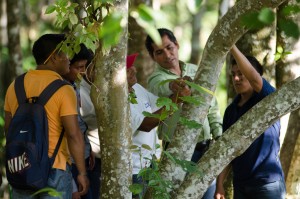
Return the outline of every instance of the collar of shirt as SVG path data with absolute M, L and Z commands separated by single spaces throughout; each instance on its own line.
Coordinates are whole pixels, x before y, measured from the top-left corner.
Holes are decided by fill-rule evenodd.
M 183 63 L 185 62 L 179 60 L 179 63 L 181 71 L 181 76 L 183 77 L 186 73 L 186 63 Z M 177 76 L 180 77 L 169 70 L 164 68 L 157 64 L 157 65 L 159 69 L 159 70 L 163 71 L 168 74 Z

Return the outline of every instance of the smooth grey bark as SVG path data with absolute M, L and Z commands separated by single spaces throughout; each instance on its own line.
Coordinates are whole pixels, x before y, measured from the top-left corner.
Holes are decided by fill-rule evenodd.
M 243 15 L 248 12 L 261 10 L 264 7 L 276 8 L 285 0 L 273 0 L 275 1 L 263 0 L 259 1 L 255 0 L 250 1 L 248 0 L 242 0 L 236 3 L 219 22 L 211 34 L 204 50 L 202 59 L 194 81 L 195 83 L 204 87 L 213 92 L 214 92 L 221 70 L 227 54 L 230 48 L 247 30 L 245 27 L 241 27 L 240 20 Z M 188 129 L 179 123 L 176 130 L 172 141 L 167 150 L 172 155 L 179 159 L 190 160 L 192 156 L 197 140 L 200 131 L 193 129 Z M 175 191 L 181 184 L 185 176 L 184 170 L 178 165 L 177 165 L 170 160 L 163 156 L 160 168 L 161 174 L 164 179 L 172 181 L 175 189 L 172 198 L 187 198 L 183 191 Z M 205 93 L 192 92 L 194 96 L 204 102 L 199 106 L 188 104 L 183 106 L 183 111 L 182 116 L 191 120 L 195 120 L 202 124 L 207 114 L 212 95 Z M 198 194 L 202 194 L 207 187 L 206 185 L 202 187 L 197 187 Z M 211 175 L 211 177 L 215 177 L 215 175 Z M 223 160 L 220 155 L 220 160 Z M 208 180 L 206 184 L 210 183 Z M 219 171 L 222 169 L 220 166 Z
M 131 184 L 132 174 L 131 151 L 130 151 L 132 132 L 130 125 L 129 114 L 128 93 L 127 81 L 125 68 L 126 64 L 125 60 L 127 51 L 127 26 L 125 26 L 121 35 L 119 43 L 109 49 L 102 49 L 100 45 L 96 52 L 95 73 L 96 78 L 93 86 L 92 87 L 91 96 L 96 112 L 99 132 L 101 152 L 101 198 L 108 199 L 114 198 L 125 199 L 131 198 L 131 193 L 129 190 L 129 185 Z M 117 0 L 113 2 L 115 11 L 122 14 L 122 16 L 128 16 L 128 3 L 126 0 L 122 1 Z
M 231 76 L 230 55 L 229 53 L 226 57 L 225 68 L 226 74 L 226 78 L 227 98 L 227 105 L 230 104 L 236 95 Z M 223 184 L 224 186 L 225 195 L 230 198 L 232 198 L 233 194 L 233 187 L 232 178 L 233 176 L 232 169 L 230 169 L 228 175 Z M 235 1 L 233 0 L 221 0 L 219 6 L 219 19 L 224 16 L 227 12 L 235 3 Z
M 226 78 L 227 96 L 227 104 L 229 104 L 231 103 L 233 99 L 236 94 L 235 89 L 234 91 L 233 83 L 231 77 L 230 59 L 230 54 L 228 54 L 226 58 L 226 63 L 225 61 L 226 69 Z M 235 3 L 235 1 L 233 0 L 223 0 L 220 2 L 219 11 L 219 18 L 223 17 L 227 12 Z
M 184 182 L 176 193 L 180 196 L 176 198 L 197 198 L 202 196 L 209 184 L 223 169 L 227 165 L 236 157 L 242 154 L 251 144 L 256 138 L 262 134 L 265 130 L 282 116 L 299 108 L 300 106 L 300 76 L 297 79 L 285 85 L 280 89 L 268 96 L 252 108 L 246 113 L 220 137 L 217 142 L 213 144 L 204 156 L 199 160 L 198 167 L 199 171 L 205 175 L 201 176 L 195 174 L 191 174 L 187 176 Z
M 145 42 L 147 34 L 143 28 L 137 24 L 136 20 L 133 17 L 129 16 L 128 31 L 128 54 L 139 53 L 139 55 L 136 60 L 134 64 L 137 70 L 137 78 L 139 83 L 146 88 L 147 88 L 147 79 L 154 69 L 154 62 L 145 47 Z M 152 0 L 134 0 L 129 3 L 130 8 L 132 8 L 136 7 L 142 3 L 148 6 L 152 4 Z

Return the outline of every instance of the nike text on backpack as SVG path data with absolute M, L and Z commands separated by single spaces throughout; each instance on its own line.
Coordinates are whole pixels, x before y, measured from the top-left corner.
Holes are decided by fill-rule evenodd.
M 11 186 L 17 189 L 26 190 L 32 190 L 34 191 L 46 187 L 48 179 L 49 173 L 52 167 L 63 137 L 64 131 L 62 131 L 57 145 L 51 158 L 48 157 L 48 150 L 49 146 L 48 137 L 48 121 L 46 112 L 44 106 L 53 94 L 62 86 L 68 84 L 64 81 L 59 79 L 54 81 L 48 85 L 40 95 L 39 97 L 34 97 L 26 98 L 26 95 L 24 87 L 24 80 L 24 79 L 26 73 L 16 78 L 14 87 L 19 105 L 10 123 L 6 139 L 6 170 L 7 178 Z

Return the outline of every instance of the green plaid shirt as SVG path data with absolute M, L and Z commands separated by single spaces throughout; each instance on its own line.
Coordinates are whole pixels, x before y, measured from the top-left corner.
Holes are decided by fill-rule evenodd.
M 205 120 L 199 137 L 198 142 L 209 139 L 216 138 L 222 134 L 222 120 L 220 114 L 219 107 L 218 109 L 217 99 L 213 98 L 208 114 Z M 172 92 L 169 88 L 169 83 L 161 85 L 160 84 L 162 81 L 170 79 L 176 79 L 180 77 L 168 70 L 161 67 L 162 66 L 157 65 L 156 70 L 152 73 L 148 79 L 148 87 L 151 92 L 161 97 L 166 97 L 171 96 Z M 166 140 L 166 137 L 170 139 L 172 138 L 174 132 L 178 122 L 180 115 L 181 109 L 175 113 L 169 118 L 164 121 L 158 128 L 158 133 L 159 139 Z M 180 61 L 180 65 L 182 77 L 187 75 L 193 79 L 198 69 L 197 65 L 186 63 Z

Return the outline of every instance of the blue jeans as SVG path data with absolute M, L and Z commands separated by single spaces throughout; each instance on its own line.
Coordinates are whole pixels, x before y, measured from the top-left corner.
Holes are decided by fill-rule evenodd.
M 95 165 L 93 169 L 92 170 L 88 170 L 88 175 L 90 182 L 90 188 L 92 193 L 93 199 L 99 199 L 100 197 L 100 187 L 101 169 L 101 159 L 99 158 L 95 158 Z
M 204 195 L 203 195 L 202 199 L 214 199 L 214 196 L 216 188 L 216 179 L 214 179 L 214 180 L 208 188 Z
M 72 173 L 73 179 L 74 179 L 77 186 L 78 188 L 77 177 L 79 173 L 77 169 L 76 164 L 73 163 L 72 166 Z M 83 199 L 93 199 L 91 188 L 91 185 L 88 189 L 88 192 L 84 195 L 80 197 Z M 89 158 L 86 158 L 85 161 L 85 165 L 87 169 L 89 166 Z M 87 170 L 87 176 L 89 180 L 90 181 L 91 181 L 90 178 L 90 170 Z M 89 183 L 92 184 L 92 182 Z
M 271 183 L 263 184 L 265 185 L 243 186 L 244 187 L 236 186 L 234 188 L 234 199 L 285 199 L 286 191 L 285 184 L 283 180 L 279 180 L 281 181 L 276 181 Z
M 63 199 L 71 199 L 72 197 L 72 181 L 71 166 L 67 165 L 66 171 L 65 171 L 58 169 L 51 169 L 48 180 L 47 186 L 52 188 L 61 193 Z M 51 196 L 46 193 L 43 193 L 33 197 L 31 195 L 35 192 L 20 190 L 12 188 L 12 199 L 59 199 L 59 197 Z

